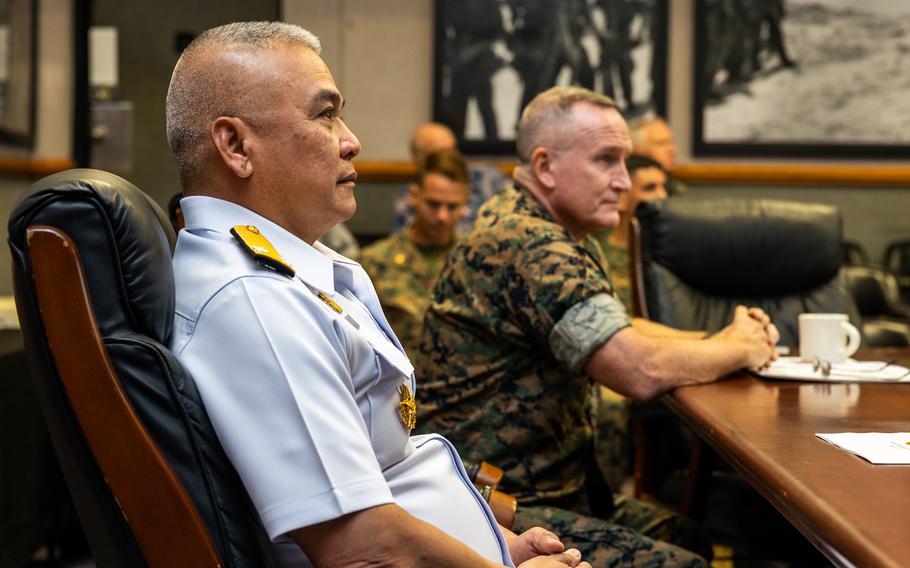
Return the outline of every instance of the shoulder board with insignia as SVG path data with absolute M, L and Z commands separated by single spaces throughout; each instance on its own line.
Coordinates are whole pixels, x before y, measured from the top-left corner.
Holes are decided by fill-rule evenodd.
M 296 273 L 292 266 L 280 256 L 273 246 L 260 232 L 257 227 L 250 225 L 240 225 L 232 227 L 230 232 L 246 251 L 251 254 L 258 263 L 289 277 L 293 277 Z

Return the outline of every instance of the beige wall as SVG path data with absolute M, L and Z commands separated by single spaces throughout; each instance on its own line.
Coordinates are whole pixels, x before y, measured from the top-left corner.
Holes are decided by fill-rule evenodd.
M 73 89 L 73 0 L 41 0 L 39 14 L 38 52 L 40 64 L 38 68 L 37 88 L 36 137 L 33 157 L 44 159 L 69 159 L 72 155 L 73 100 L 71 96 Z
M 324 57 L 346 99 L 345 119 L 363 145 L 362 160 L 407 160 L 407 138 L 413 128 L 432 117 L 433 19 L 433 0 L 283 0 L 282 14 L 285 21 L 301 25 L 319 36 L 322 41 Z

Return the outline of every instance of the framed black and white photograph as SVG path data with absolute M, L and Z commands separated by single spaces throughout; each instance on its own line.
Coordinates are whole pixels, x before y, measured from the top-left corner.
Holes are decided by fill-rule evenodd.
M 700 155 L 905 157 L 910 154 L 910 3 L 906 0 L 741 0 L 698 0 L 696 7 L 696 43 L 694 133 L 694 153 Z
M 35 117 L 35 70 L 36 48 L 35 36 L 36 22 L 36 0 L 0 0 L 0 144 L 29 146 L 32 140 Z
M 467 153 L 514 153 L 515 130 L 521 110 L 534 95 L 554 85 L 579 85 L 607 94 L 616 100 L 628 120 L 655 114 L 665 115 L 667 28 L 667 0 L 436 0 L 434 119 L 452 127 L 458 137 L 460 148 Z

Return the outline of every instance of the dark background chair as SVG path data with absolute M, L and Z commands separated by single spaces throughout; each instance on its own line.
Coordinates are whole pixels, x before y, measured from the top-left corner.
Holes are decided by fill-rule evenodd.
M 730 321 L 737 304 L 761 307 L 773 318 L 781 333 L 781 345 L 798 346 L 797 315 L 806 312 L 847 312 L 853 322 L 859 323 L 858 313 L 844 285 L 841 274 L 842 228 L 839 210 L 827 205 L 765 200 L 688 198 L 642 203 L 637 210 L 631 241 L 633 300 L 638 315 L 680 329 L 718 331 Z M 680 428 L 661 404 L 633 410 L 636 436 L 636 489 L 640 494 L 660 496 L 687 514 L 707 520 L 706 527 L 718 543 L 727 540 L 738 551 L 750 552 L 760 558 L 786 557 L 806 553 L 798 535 L 738 476 L 733 473 L 702 441 Z M 748 509 L 749 515 L 735 514 Z
M 652 320 L 682 329 L 717 331 L 728 323 L 737 304 L 759 306 L 772 316 L 781 333 L 781 344 L 794 347 L 798 344 L 797 315 L 806 312 L 836 312 L 849 314 L 852 321 L 858 324 L 858 313 L 840 277 L 842 232 L 840 214 L 836 208 L 828 205 L 765 200 L 689 199 L 642 203 L 637 212 L 637 246 L 633 245 L 633 296 L 641 314 Z
M 126 180 L 95 170 L 71 170 L 37 181 L 18 201 L 9 220 L 9 241 L 13 257 L 16 304 L 37 395 L 57 455 L 98 566 L 272 566 L 267 539 L 242 484 L 221 449 L 190 376 L 167 350 L 174 308 L 174 289 L 170 258 L 176 238 L 166 217 L 153 201 Z
M 910 303 L 910 240 L 903 240 L 890 243 L 886 248 L 884 255 L 884 267 L 895 275 L 898 281 L 902 296 L 905 302 Z
M 843 271 L 846 285 L 862 318 L 862 326 L 863 344 L 868 347 L 902 347 L 910 346 L 910 307 L 903 301 L 897 279 L 892 273 L 881 268 L 872 266 L 844 266 Z
M 869 265 L 869 256 L 865 249 L 860 243 L 853 241 L 844 241 L 841 243 L 842 263 L 844 265 Z
M 679 329 L 716 332 L 729 323 L 737 304 L 762 307 L 772 318 L 781 332 L 781 344 L 795 348 L 798 343 L 797 315 L 806 312 L 846 312 L 858 324 L 858 315 L 840 277 L 841 249 L 841 219 L 838 210 L 832 206 L 778 201 L 735 199 L 704 199 L 690 198 L 640 203 L 633 221 L 630 244 L 633 299 L 636 315 Z M 683 512 L 690 513 L 699 500 L 696 484 L 705 478 L 696 471 L 706 466 L 699 454 L 706 449 L 697 440 L 678 440 L 654 451 L 655 441 L 678 433 L 672 418 L 658 405 L 644 405 L 635 412 L 636 445 L 635 490 L 641 496 L 667 495 L 664 476 L 675 467 L 689 470 L 673 500 Z

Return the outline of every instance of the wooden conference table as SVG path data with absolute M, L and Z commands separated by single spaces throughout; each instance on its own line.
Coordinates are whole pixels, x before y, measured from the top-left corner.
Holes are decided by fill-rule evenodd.
M 910 384 L 828 384 L 762 380 L 741 372 L 713 384 L 678 388 L 664 400 L 688 425 L 726 460 L 836 565 L 861 567 L 910 566 L 910 466 L 873 465 L 815 437 L 815 433 L 850 432 L 910 432 Z M 856 358 L 897 362 L 910 367 L 910 349 L 862 349 Z

